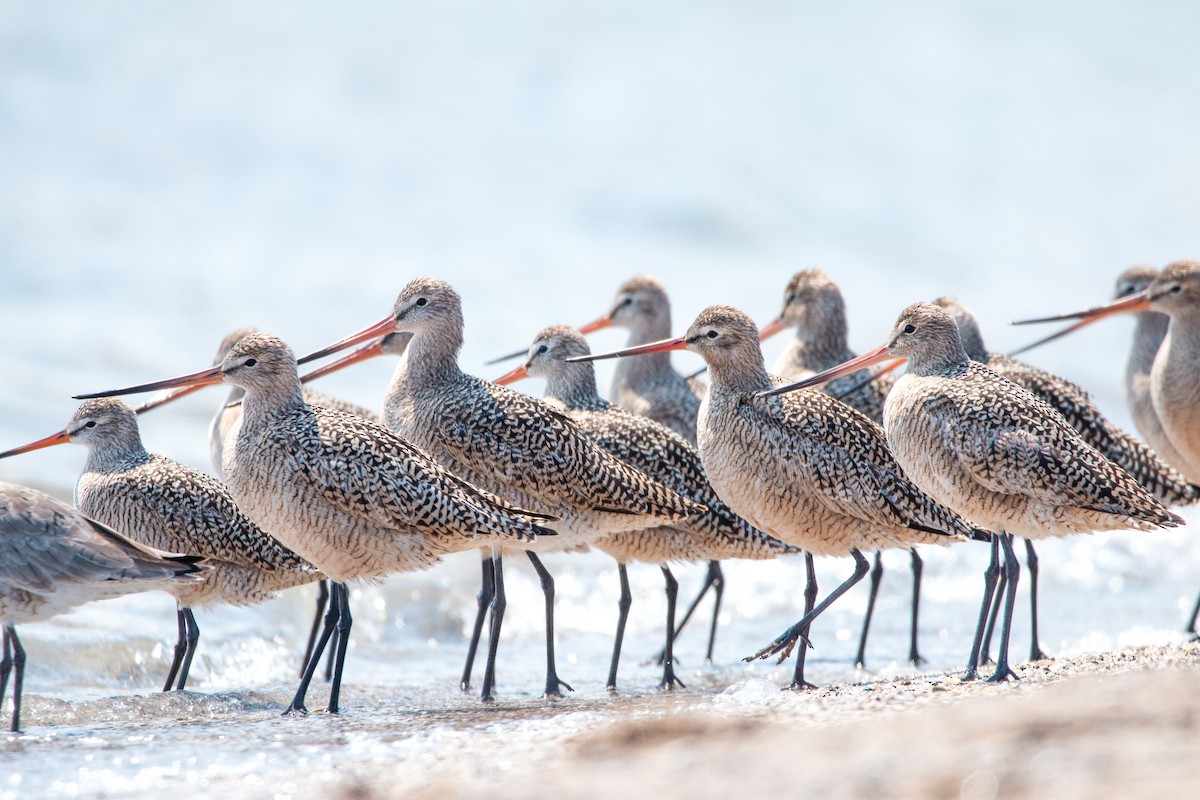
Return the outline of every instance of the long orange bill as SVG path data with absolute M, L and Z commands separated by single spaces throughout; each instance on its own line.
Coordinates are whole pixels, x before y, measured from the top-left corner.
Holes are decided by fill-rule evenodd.
M 198 384 L 182 387 L 166 392 L 158 397 L 149 400 L 138 406 L 134 409 L 135 413 L 140 414 L 149 411 L 193 393 L 205 387 L 208 384 Z
M 882 369 L 867 377 L 857 383 L 848 389 L 835 395 L 835 399 L 842 400 L 851 395 L 888 373 L 893 371 L 906 362 L 906 359 L 900 358 L 893 361 Z
M 595 354 L 571 357 L 563 360 L 569 362 L 582 362 L 671 351 L 687 349 L 687 337 L 678 337 L 602 354 Z
M 186 386 L 203 386 L 219 384 L 223 382 L 224 377 L 220 367 L 216 366 L 202 371 L 165 380 L 124 388 L 74 396 L 74 399 L 85 399 L 118 396 Z
M 1011 324 L 1018 325 L 1033 324 L 1058 321 L 1079 320 L 1095 321 L 1114 314 L 1150 310 L 1148 290 L 1142 291 L 1114 301 L 1102 306 L 1093 308 L 1078 312 L 1040 318 L 1015 321 Z
M 69 443 L 71 438 L 65 429 L 52 435 L 28 444 L 15 448 L 0 453 L 0 458 L 4 458 L 24 453 L 57 445 Z
M 373 342 L 337 360 L 323 366 L 304 375 L 300 379 L 302 383 L 307 383 L 337 371 L 351 365 L 374 357 L 383 355 L 383 336 Z
M 889 360 L 891 357 L 888 351 L 888 347 L 884 345 L 855 358 L 803 380 L 767 391 L 764 395 L 769 396 L 781 394 L 818 385 L 852 373 L 864 368 Z
M 509 372 L 493 381 L 496 384 L 506 386 L 529 377 L 526 365 L 522 364 Z
M 1065 336 L 1075 331 L 1087 326 L 1101 318 L 1102 317 L 1094 317 L 1080 320 L 1056 332 L 1009 352 L 1009 356 L 1016 356 L 1034 349 L 1057 339 Z
M 304 364 L 324 357 L 369 340 L 379 338 L 396 331 L 395 318 L 390 315 L 379 322 L 359 332 L 344 338 L 326 347 L 298 359 L 298 364 Z
M 768 323 L 760 329 L 759 336 L 759 341 L 764 341 L 787 329 L 788 326 L 782 316 Z
M 612 319 L 611 315 L 605 315 L 583 326 L 578 329 L 581 334 L 586 334 L 612 326 Z
M 503 355 L 484 362 L 484 366 L 489 366 L 504 362 L 527 354 L 528 349 L 526 348 Z

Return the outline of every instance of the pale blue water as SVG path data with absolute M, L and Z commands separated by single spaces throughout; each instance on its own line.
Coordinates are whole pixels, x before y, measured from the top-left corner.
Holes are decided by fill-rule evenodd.
M 975 309 L 994 350 L 1027 341 L 1007 320 L 1105 300 L 1123 267 L 1196 256 L 1200 73 L 1192 63 L 1200 12 L 1190 3 L 855 3 L 804 9 L 785 3 L 365 3 L 348 10 L 311 3 L 0 3 L 0 355 L 0 448 L 59 430 L 75 408 L 69 395 L 201 369 L 227 330 L 252 323 L 309 350 L 382 317 L 406 279 L 426 273 L 451 280 L 463 294 L 468 325 L 462 365 L 486 377 L 485 358 L 522 346 L 543 324 L 588 321 L 605 310 L 617 283 L 649 271 L 669 285 L 680 330 L 705 305 L 730 302 L 763 321 L 777 313 L 785 281 L 796 269 L 820 264 L 844 286 L 857 349 L 875 346 L 907 303 L 951 292 Z M 1044 644 L 1053 653 L 1171 639 L 1200 584 L 1200 551 L 1185 532 L 1071 539 L 1044 547 Z M 420 703 L 473 706 L 453 693 L 478 567 L 470 555 L 424 575 L 400 578 L 360 598 L 349 680 L 367 694 L 414 690 Z M 77 700 L 155 689 L 173 623 L 169 598 L 156 596 L 87 608 L 54 623 L 28 627 L 30 694 Z M 310 598 L 303 594 L 253 609 L 208 612 L 193 686 L 200 692 L 240 693 L 265 686 L 284 696 Z M 563 673 L 587 697 L 602 691 L 616 575 L 602 558 L 557 559 Z M 744 678 L 738 659 L 784 628 L 800 605 L 799 561 L 733 566 L 713 686 Z M 961 663 L 975 608 L 981 551 L 929 554 L 923 646 L 935 668 Z M 1116 422 L 1129 425 L 1118 384 L 1131 323 L 1115 320 L 1030 356 L 1085 385 Z M 530 572 L 518 567 L 510 578 L 508 692 L 534 692 L 539 685 L 540 600 Z M 205 427 L 218 397 L 201 395 L 144 419 L 148 447 L 206 469 Z M 87 780 L 61 777 L 63 749 L 50 743 L 0 756 L 25 782 L 0 786 L 0 797 L 89 791 Z M 817 680 L 848 680 L 862 593 L 855 591 L 817 631 Z M 884 668 L 905 654 L 905 558 L 891 557 L 870 660 Z M 68 496 L 84 454 L 68 446 L 0 463 L 0 477 Z M 660 606 L 657 569 L 637 569 L 628 682 L 646 688 L 657 678 L 634 660 L 654 647 Z M 380 362 L 330 378 L 325 389 L 377 406 L 392 366 Z M 171 777 L 125 761 L 89 790 L 156 793 Z M 124 736 L 102 703 L 78 721 L 60 736 Z M 822 587 L 833 587 L 850 564 L 822 565 Z M 680 645 L 686 669 L 696 669 L 695 639 Z M 621 344 L 618 332 L 596 335 L 598 349 Z M 199 769 L 215 769 L 211 750 L 198 749 Z M 681 370 L 700 366 L 694 355 L 679 355 Z M 699 573 L 679 571 L 690 593 Z

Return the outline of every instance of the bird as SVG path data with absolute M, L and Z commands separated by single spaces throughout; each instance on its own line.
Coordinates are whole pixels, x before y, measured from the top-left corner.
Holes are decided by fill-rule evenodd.
M 693 446 L 697 443 L 697 416 L 705 387 L 698 374 L 683 376 L 672 367 L 668 353 L 619 363 L 614 371 L 609 397 L 616 406 L 653 420 L 677 433 Z M 627 280 L 619 286 L 608 312 L 578 329 L 585 335 L 611 326 L 628 330 L 627 348 L 670 336 L 672 329 L 671 306 L 665 285 L 659 278 L 640 274 Z M 719 560 L 710 560 L 701 589 L 689 605 L 676 631 L 676 636 L 680 633 L 710 589 L 715 594 L 705 658 L 709 664 L 713 659 L 717 627 L 725 586 L 725 579 Z
M 796 272 L 785 287 L 783 308 L 779 315 L 761 328 L 759 337 L 763 341 L 791 327 L 796 332 L 776 361 L 773 373 L 789 381 L 799 380 L 855 357 L 848 344 L 848 325 L 844 298 L 838 284 L 821 268 L 812 268 Z M 826 393 L 846 403 L 875 422 L 881 424 L 884 398 L 895 380 L 894 374 L 882 368 L 873 368 L 845 376 L 822 387 Z M 915 666 L 925 662 L 918 649 L 918 623 L 920 590 L 923 562 L 914 547 L 909 551 L 913 582 L 909 662 Z M 864 667 L 866 642 L 883 573 L 881 553 L 876 551 L 870 577 L 869 596 L 855 661 L 856 666 Z
M 222 461 L 225 442 L 231 430 L 235 429 L 241 418 L 241 402 L 246 390 L 233 384 L 224 403 L 219 407 L 209 427 L 209 453 L 214 472 L 219 477 L 223 477 Z M 316 391 L 305 384 L 302 395 L 308 404 L 341 411 L 378 422 L 377 415 L 365 407 Z M 321 628 L 329 593 L 329 581 L 321 578 L 316 603 L 316 609 L 300 668 L 301 676 L 306 667 Z M 139 414 L 157 408 L 203 388 L 202 384 L 165 391 L 161 396 L 145 402 L 134 410 Z M 212 362 L 213 366 L 218 365 L 237 342 L 248 335 L 259 332 L 257 328 L 247 326 L 233 330 L 222 339 Z M 335 648 L 330 648 L 326 666 L 325 680 L 330 680 Z
M 933 302 L 948 312 L 956 323 L 964 349 L 971 360 L 986 365 L 994 371 L 1025 389 L 1050 405 L 1078 432 L 1085 441 L 1140 482 L 1155 499 L 1166 506 L 1189 505 L 1197 501 L 1200 490 L 1160 458 L 1144 443 L 1112 424 L 1092 402 L 1087 392 L 1074 383 L 1002 353 L 991 352 L 986 347 L 976 318 L 971 310 L 953 297 L 940 297 Z M 1031 614 L 1031 661 L 1047 659 L 1038 639 L 1037 590 L 1038 561 L 1032 541 L 1026 537 L 1027 564 L 1030 576 Z M 982 652 L 986 654 L 990 631 L 990 625 Z M 1002 577 L 998 595 L 1004 586 Z M 993 610 L 991 616 L 994 621 L 997 612 Z
M 221 604 L 249 605 L 271 598 L 279 591 L 319 580 L 323 576 L 309 563 L 285 547 L 241 512 L 227 488 L 210 475 L 144 449 L 134 410 L 118 399 L 84 400 L 61 432 L 0 454 L 1 458 L 70 442 L 87 446 L 87 460 L 75 488 L 75 502 L 81 513 L 124 534 L 140 544 L 165 552 L 179 552 L 204 557 L 211 569 L 202 583 L 180 583 L 176 589 L 178 638 L 163 691 L 185 689 L 200 632 L 192 609 Z
M 650 530 L 615 533 L 596 540 L 592 546 L 617 560 L 621 591 L 618 623 L 607 687 L 614 692 L 623 635 L 631 600 L 626 565 L 630 560 L 659 564 L 666 580 L 668 601 L 664 671 L 660 689 L 681 685 L 673 669 L 674 616 L 677 585 L 667 562 L 736 558 L 769 559 L 799 551 L 752 527 L 721 502 L 706 478 L 698 451 L 678 434 L 644 416 L 635 415 L 600 398 L 592 364 L 566 361 L 570 357 L 591 354 L 585 337 L 567 324 L 544 328 L 535 337 L 522 364 L 494 382 L 506 386 L 527 377 L 546 378 L 545 401 L 568 415 L 606 450 L 690 500 L 704 505 L 708 510 Z
M 901 313 L 886 344 L 823 373 L 775 390 L 779 393 L 804 389 L 891 358 L 907 358 L 909 370 L 895 383 L 884 405 L 884 429 L 889 447 L 900 467 L 924 492 L 978 526 L 995 533 L 992 558 L 985 575 L 985 593 L 964 680 L 976 678 L 980 645 L 998 570 L 997 544 L 1004 549 L 1007 584 L 1006 606 L 996 670 L 988 682 L 1001 682 L 1017 676 L 1008 663 L 1008 645 L 1018 566 L 1010 537 L 1042 538 L 1095 531 L 1132 528 L 1148 530 L 1177 526 L 1184 521 L 1160 503 L 1135 479 L 1096 450 L 1049 404 L 967 355 L 953 317 L 946 310 L 929 303 L 914 303 Z
M 816 390 L 778 397 L 769 392 L 784 381 L 767 373 L 759 343 L 759 333 L 750 317 L 730 306 L 712 306 L 701 312 L 684 336 L 605 354 L 577 357 L 576 361 L 688 349 L 701 355 L 708 365 L 710 382 L 698 416 L 699 451 L 706 474 L 721 500 L 753 526 L 805 551 L 808 570 L 804 617 L 748 660 L 779 654 L 782 662 L 799 641 L 800 649 L 790 689 L 812 688 L 803 675 L 808 630 L 811 622 L 867 573 L 869 563 L 860 551 L 987 537 L 960 517 L 929 498 L 906 477 L 888 451 L 881 428 L 864 415 Z M 813 555 L 850 556 L 855 560 L 854 574 L 816 605 L 816 582 L 811 560 Z
M 11 674 L 14 679 L 13 708 L 10 731 L 19 732 L 26 655 L 15 626 L 46 620 L 84 603 L 147 590 L 180 591 L 182 586 L 201 587 L 209 568 L 196 556 L 164 553 L 140 544 L 89 518 L 70 505 L 36 489 L 0 481 L 0 630 L 3 639 L 0 660 L 0 706 Z
M 283 714 L 306 714 L 306 693 L 323 651 L 336 628 L 339 640 L 327 712 L 337 714 L 348 639 L 352 624 L 347 581 L 379 579 L 392 572 L 423 570 L 445 555 L 497 541 L 515 541 L 554 533 L 540 523 L 553 521 L 549 515 L 519 509 L 441 468 L 421 449 L 377 423 L 349 414 L 305 403 L 293 351 L 282 339 L 262 332 L 241 338 L 217 367 L 171 379 L 88 395 L 116 395 L 198 384 L 232 383 L 245 389 L 241 421 L 229 435 L 224 448 L 223 471 L 231 493 L 246 515 L 320 570 L 334 582 L 324 628 L 295 695 Z
M 610 455 L 565 414 L 538 400 L 464 373 L 456 360 L 464 336 L 461 298 L 449 283 L 433 278 L 416 278 L 403 287 L 389 315 L 379 323 L 300 359 L 304 363 L 394 332 L 413 334 L 385 396 L 382 416 L 386 425 L 429 450 L 433 457 L 449 469 L 523 507 L 539 509 L 556 517 L 554 541 L 522 543 L 521 547 L 539 575 L 546 602 L 547 658 L 546 696 L 554 698 L 570 687 L 557 676 L 553 647 L 553 579 L 533 550 L 565 550 L 585 544 L 608 533 L 652 527 L 700 510 L 698 506 Z M 492 700 L 495 655 L 506 602 L 502 579 L 502 547 L 493 551 L 494 585 L 488 658 L 480 697 Z

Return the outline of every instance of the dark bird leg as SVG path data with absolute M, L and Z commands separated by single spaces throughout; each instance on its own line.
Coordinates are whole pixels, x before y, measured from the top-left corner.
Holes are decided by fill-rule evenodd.
M 553 578 L 537 556 L 531 551 L 525 552 L 538 574 L 545 599 L 546 634 L 547 672 L 544 696 L 551 697 L 561 697 L 563 688 L 569 691 L 574 691 L 570 685 L 559 679 L 556 669 L 554 633 L 554 601 L 555 591 Z
M 865 647 L 880 583 L 884 572 L 881 559 L 881 552 L 876 551 L 874 559 L 874 565 L 870 573 L 870 587 L 868 601 L 855 662 L 856 667 L 863 668 L 865 664 Z
M 918 652 L 918 621 L 921 581 L 923 570 L 923 562 L 915 548 L 910 551 L 911 566 L 913 578 L 911 630 L 909 663 L 914 666 L 920 666 L 927 661 Z
M 1200 596 L 1198 596 L 1196 603 L 1191 613 L 1188 625 L 1185 632 L 1190 634 L 1189 641 L 1195 641 L 1200 640 L 1200 634 L 1197 630 L 1197 621 L 1200 616 Z
M 985 665 L 992 662 L 990 654 L 990 649 L 994 634 L 995 625 L 1001 614 L 1001 605 L 1007 589 L 1007 575 L 1005 571 L 1001 570 L 994 595 L 982 644 L 980 656 L 980 664 Z
M 328 588 L 328 580 L 318 580 L 318 594 L 316 604 L 316 611 L 303 657 L 299 672 L 301 678 L 309 661 L 320 630 L 329 595 Z
M 340 613 L 339 608 L 339 594 L 336 590 L 337 584 L 333 584 L 324 619 L 324 626 L 308 662 L 294 698 L 285 710 L 282 715 L 303 714 L 308 713 L 305 703 L 307 692 L 312 679 L 320 663 L 321 658 L 336 627 Z
M 187 648 L 186 642 L 187 630 L 187 625 L 183 607 L 177 606 L 177 615 L 178 635 L 174 650 L 173 659 L 162 691 L 166 692 L 172 690 Z
M 618 666 L 628 614 L 631 606 L 632 598 L 625 564 L 618 561 L 618 573 L 620 582 L 621 592 L 618 603 L 618 620 L 610 669 L 606 686 L 609 692 L 616 692 L 616 686 Z
M 666 565 L 660 566 L 666 582 L 667 610 L 667 640 L 665 644 L 665 654 L 663 676 L 658 688 L 662 690 L 672 690 L 676 688 L 687 688 L 676 676 L 674 671 L 673 660 L 674 619 L 678 589 L 678 583 Z
M 816 607 L 772 642 L 752 656 L 744 660 L 749 661 L 773 655 L 779 655 L 780 664 L 788 656 L 801 638 L 807 639 L 806 632 L 814 620 L 847 591 L 861 580 L 869 571 L 871 563 L 856 549 L 852 549 L 849 554 L 855 559 L 855 568 L 853 574 L 835 589 Z
M 792 682 L 789 688 L 795 691 L 806 689 L 816 689 L 815 685 L 806 681 L 804 675 L 807 651 L 809 646 L 808 635 L 809 630 L 806 628 L 801 634 L 801 639 L 797 653 L 796 666 Z M 818 592 L 818 587 L 813 556 L 806 551 L 805 555 L 806 565 L 806 585 L 804 593 L 804 615 L 807 616 L 814 609 Z
M 1051 659 L 1041 648 L 1038 632 L 1038 590 L 1039 560 L 1030 539 L 1024 539 L 1027 555 L 1026 563 L 1030 578 L 1031 626 L 1031 642 L 1030 661 L 1036 661 Z
M 491 555 L 485 549 L 481 562 L 481 569 L 482 575 L 481 588 L 477 594 L 477 613 L 474 623 L 463 672 L 460 682 L 460 688 L 464 693 L 469 691 L 471 675 L 487 612 L 493 598 L 495 590 L 494 573 Z
M 335 582 L 332 588 L 334 595 L 338 598 L 337 639 L 337 650 L 327 711 L 334 714 L 339 712 L 340 689 L 344 672 L 344 665 L 352 623 L 352 618 L 350 609 L 348 585 Z
M 712 660 L 719 614 L 723 597 L 724 583 L 723 573 L 718 560 L 708 561 L 708 569 L 706 575 L 705 582 L 700 591 L 689 606 L 674 632 L 676 640 L 710 588 L 714 589 L 715 601 L 713 618 L 710 627 L 710 632 L 706 660 L 710 664 Z M 665 650 L 661 650 L 656 654 L 642 663 L 652 663 L 662 666 L 665 656 Z
M 1019 679 L 1015 672 L 1008 666 L 1008 653 L 1014 607 L 1020 567 L 1013 545 L 1013 535 L 1005 533 L 1001 542 L 1005 555 L 1004 569 L 1008 579 L 1004 617 L 1002 625 L 1000 647 L 997 659 L 995 673 L 986 681 L 990 683 L 1004 682 L 1011 678 Z
M 198 644 L 200 633 L 191 608 L 184 608 L 183 611 L 186 628 L 186 649 L 179 673 L 178 682 L 175 688 L 180 691 L 184 690 L 189 673 L 191 664 Z
M 501 628 L 506 605 L 506 597 L 504 587 L 502 557 L 500 549 L 495 549 L 492 556 L 493 566 L 493 584 L 494 592 L 491 603 L 491 613 L 489 627 L 489 642 L 480 698 L 484 702 L 490 702 L 494 700 L 493 692 L 495 680 L 495 664 Z
M 13 664 L 12 649 L 10 638 L 10 633 L 16 631 L 13 625 L 5 625 L 0 628 L 0 708 L 2 708 L 4 698 Z M 11 729 L 13 733 L 17 731 L 17 724 L 14 718 Z
M 5 647 L 6 653 L 10 648 L 12 655 L 11 659 L 13 676 L 13 712 L 10 732 L 18 732 L 20 727 L 20 717 L 23 692 L 23 682 L 26 659 L 26 654 L 13 625 L 7 625 L 5 632 Z
M 978 679 L 978 669 L 980 657 L 980 652 L 992 604 L 992 600 L 1000 574 L 999 561 L 1000 534 L 993 533 L 992 538 L 990 559 L 984 573 L 984 592 L 976 630 L 965 673 L 962 678 L 963 681 L 973 681 Z

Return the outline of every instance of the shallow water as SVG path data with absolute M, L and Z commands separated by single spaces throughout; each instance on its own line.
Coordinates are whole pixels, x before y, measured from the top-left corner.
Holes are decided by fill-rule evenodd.
M 874 347 L 904 304 L 951 292 L 974 308 L 994 349 L 1016 346 L 1035 334 L 1005 326 L 1008 319 L 1102 301 L 1124 266 L 1195 256 L 1199 73 L 1191 67 L 1196 7 L 1017 3 L 1001 9 L 939 2 L 796 9 L 789 4 L 554 3 L 524 0 L 515 3 L 373 4 L 335 14 L 311 3 L 84 4 L 60 14 L 45 4 L 0 3 L 0 311 L 1 315 L 0 450 L 59 430 L 76 407 L 71 394 L 200 369 L 228 329 L 254 323 L 310 350 L 382 316 L 406 279 L 423 273 L 449 278 L 463 293 L 467 325 L 463 367 L 489 377 L 483 360 L 526 343 L 542 325 L 596 318 L 624 277 L 652 271 L 669 285 L 680 330 L 705 305 L 730 302 L 763 321 L 776 313 L 791 272 L 818 263 L 844 286 L 855 348 Z M 786 683 L 790 668 L 739 662 L 793 621 L 801 604 L 802 562 L 731 565 L 715 666 L 700 666 L 701 630 L 694 626 L 679 643 L 683 700 L 656 696 L 657 670 L 636 662 L 657 648 L 664 606 L 658 569 L 632 568 L 635 598 L 621 682 L 635 694 L 609 698 L 602 692 L 618 582 L 612 564 L 598 556 L 557 557 L 560 673 L 578 692 L 551 706 L 533 697 L 541 685 L 541 593 L 525 564 L 511 567 L 499 705 L 485 709 L 455 690 L 478 578 L 478 558 L 464 554 L 429 572 L 358 590 L 343 719 L 281 720 L 311 610 L 311 588 L 254 608 L 201 611 L 202 641 L 187 696 L 158 696 L 175 629 L 170 598 L 156 594 L 95 605 L 21 632 L 29 652 L 27 731 L 0 749 L 0 796 L 158 795 L 188 780 L 242 796 L 314 792 L 327 762 L 390 759 L 425 765 L 482 739 L 498 753 L 509 738 L 548 743 L 608 715 L 664 713 L 752 676 Z M 1187 533 L 1109 534 L 1043 545 L 1043 645 L 1055 655 L 1174 640 L 1198 588 L 1200 553 Z M 935 670 L 964 661 L 985 550 L 968 545 L 927 553 L 922 650 Z M 1079 380 L 1117 423 L 1128 426 L 1118 384 L 1131 324 L 1114 320 L 1030 356 L 1036 363 Z M 907 558 L 890 554 L 867 662 L 883 676 L 907 671 Z M 148 447 L 207 469 L 206 425 L 219 396 L 202 393 L 143 420 Z M 859 679 L 851 663 L 865 591 L 857 588 L 815 630 L 809 677 L 820 684 Z M 84 453 L 65 446 L 0 463 L 0 477 L 69 496 Z M 377 406 L 392 366 L 376 362 L 328 379 L 326 390 Z M 820 564 L 823 591 L 850 573 L 846 559 Z M 1019 607 L 1013 652 L 1027 650 L 1025 606 Z M 703 568 L 676 570 L 689 600 Z M 621 334 L 596 334 L 595 348 L 617 347 Z M 700 366 L 694 355 L 678 355 L 681 370 Z

